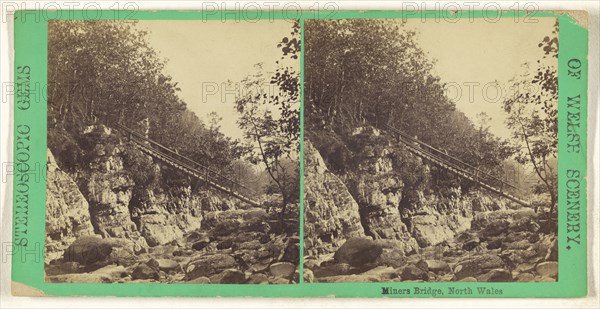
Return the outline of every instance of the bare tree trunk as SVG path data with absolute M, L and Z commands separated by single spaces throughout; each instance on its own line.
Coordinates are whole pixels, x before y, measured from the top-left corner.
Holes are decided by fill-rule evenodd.
M 530 146 L 529 140 L 525 130 L 525 128 L 519 118 L 517 118 L 520 125 L 522 129 L 524 141 L 525 141 L 529 156 L 534 167 L 535 172 L 546 187 L 551 197 L 550 213 L 554 212 L 555 205 L 557 201 L 555 190 L 548 180 L 548 174 L 542 175 L 541 169 L 536 162 Z

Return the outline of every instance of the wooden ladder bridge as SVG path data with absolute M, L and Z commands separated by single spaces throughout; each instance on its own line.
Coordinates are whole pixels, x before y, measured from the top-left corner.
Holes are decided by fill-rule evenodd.
M 109 126 L 116 129 L 129 139 L 136 147 L 144 153 L 192 177 L 202 181 L 211 187 L 215 188 L 253 206 L 258 206 L 261 204 L 251 197 L 257 194 L 251 189 L 213 170 L 208 167 L 180 154 L 175 151 L 152 140 L 119 123 L 111 123 Z
M 410 152 L 433 164 L 453 173 L 460 177 L 476 183 L 480 186 L 486 189 L 524 206 L 530 207 L 529 203 L 509 192 L 517 189 L 515 186 L 493 175 L 483 171 L 448 154 L 447 153 L 414 138 L 389 125 L 385 125 L 386 129 L 395 135 L 400 142 L 405 145 Z

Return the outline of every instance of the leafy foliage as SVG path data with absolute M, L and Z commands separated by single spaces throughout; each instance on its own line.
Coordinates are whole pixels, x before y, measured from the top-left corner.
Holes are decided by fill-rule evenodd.
M 306 128 L 318 135 L 325 131 L 332 131 L 344 136 L 358 126 L 370 125 L 384 129 L 384 124 L 388 124 L 435 147 L 442 149 L 468 163 L 492 171 L 499 171 L 502 161 L 511 155 L 507 143 L 494 136 L 484 127 L 477 128 L 470 119 L 455 109 L 454 103 L 449 100 L 444 92 L 444 84 L 432 72 L 434 63 L 418 45 L 415 32 L 404 28 L 398 21 L 381 19 L 313 20 L 305 22 L 305 115 Z
M 411 120 L 410 125 L 406 122 L 413 116 L 427 111 L 432 112 L 451 111 L 454 106 L 444 98 L 439 80 L 431 75 L 432 63 L 426 58 L 425 54 L 416 44 L 414 31 L 401 31 L 399 23 L 387 20 L 356 20 L 307 21 L 306 28 L 305 81 L 307 104 L 306 110 L 311 126 L 346 129 L 351 129 L 359 125 L 370 124 L 374 125 L 392 123 L 412 132 L 417 128 L 424 132 L 433 124 L 424 121 L 423 117 Z M 381 113 L 382 109 L 390 113 Z
M 288 37 L 283 38 L 277 46 L 281 48 L 283 56 L 277 62 L 277 68 L 272 76 L 263 71 L 262 65 L 258 63 L 256 73 L 247 76 L 242 82 L 242 88 L 251 91 L 244 91 L 236 100 L 236 108 L 240 115 L 238 125 L 244 132 L 246 139 L 252 141 L 252 145 L 247 149 L 246 155 L 253 164 L 263 164 L 276 188 L 283 198 L 283 208 L 281 213 L 285 213 L 285 205 L 299 200 L 299 173 L 298 166 L 300 128 L 299 117 L 299 73 L 296 68 L 300 50 L 299 24 L 296 20 Z
M 508 116 L 507 124 L 517 142 L 515 146 L 517 151 L 515 159 L 522 164 L 531 164 L 539 180 L 534 188 L 536 193 L 546 193 L 550 195 L 550 212 L 553 212 L 557 201 L 558 179 L 556 162 L 558 147 L 558 73 L 556 67 L 549 65 L 549 60 L 558 58 L 558 24 L 556 23 L 552 32 L 552 38 L 546 36 L 538 46 L 543 48 L 544 54 L 542 61 L 538 60 L 536 66 L 532 68 L 529 64 L 524 64 L 524 72 L 513 79 L 512 84 L 513 94 L 504 101 L 503 106 Z M 530 73 L 533 69 L 535 73 Z
M 139 29 L 134 22 L 120 21 L 50 21 L 48 33 L 48 81 L 48 125 L 49 129 L 48 146 L 64 161 L 69 161 L 72 168 L 83 162 L 76 155 L 81 151 L 78 139 L 86 126 L 92 124 L 119 122 L 138 130 L 147 130 L 150 138 L 199 162 L 204 162 L 216 169 L 226 170 L 237 155 L 235 143 L 213 127 L 208 128 L 186 105 L 178 95 L 180 88 L 164 70 L 165 62 L 148 43 L 146 32 Z M 133 155 L 126 158 L 132 170 L 146 169 L 145 163 L 135 159 L 140 156 Z M 142 183 L 153 183 L 152 179 L 135 178 Z M 183 175 L 174 172 L 171 177 L 186 179 Z

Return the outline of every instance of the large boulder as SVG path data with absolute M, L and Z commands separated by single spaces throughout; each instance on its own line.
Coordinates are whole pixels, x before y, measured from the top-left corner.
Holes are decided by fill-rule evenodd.
M 134 268 L 132 273 L 131 276 L 133 280 L 145 280 L 149 279 L 154 280 L 158 280 L 160 279 L 160 275 L 158 269 L 156 269 L 146 264 L 139 264 Z
M 334 258 L 337 263 L 346 263 L 353 266 L 360 267 L 376 261 L 382 253 L 383 249 L 381 245 L 371 239 L 365 238 L 349 238 L 335 253 Z
M 227 269 L 220 273 L 214 275 L 210 277 L 211 283 L 226 284 L 243 284 L 247 282 L 245 274 L 239 270 L 235 269 Z
M 535 281 L 535 276 L 530 273 L 520 273 L 515 277 L 515 281 L 518 282 L 531 282 Z
M 431 271 L 435 273 L 445 273 L 451 271 L 450 267 L 446 262 L 438 260 L 433 260 L 429 259 L 427 260 L 421 260 L 415 265 L 418 267 L 426 271 Z
M 148 263 L 146 264 L 150 266 L 161 271 L 168 272 L 166 273 L 173 272 L 178 272 L 182 271 L 182 268 L 180 264 L 176 261 L 169 259 L 152 259 L 147 262 Z
M 84 236 L 79 238 L 64 252 L 63 259 L 67 262 L 76 262 L 89 268 L 102 267 L 109 264 L 130 265 L 134 264 L 137 259 L 135 252 L 136 244 L 130 240 L 117 238 L 113 238 L 103 239 L 96 236 Z
M 247 282 L 249 284 L 269 284 L 268 276 L 262 273 L 255 273 L 251 275 L 250 275 Z
M 306 268 L 305 267 L 303 276 L 304 282 L 309 283 L 313 283 L 315 280 L 315 276 L 311 269 Z
M 187 281 L 195 279 L 199 277 L 210 277 L 210 276 L 223 271 L 227 269 L 234 268 L 237 264 L 235 260 L 232 256 L 225 254 L 216 254 L 212 255 L 205 255 L 192 259 L 186 266 L 184 270 L 186 274 L 185 277 Z
M 384 248 L 382 253 L 376 261 L 375 264 L 383 266 L 388 266 L 398 268 L 405 266 L 407 263 L 407 259 L 404 252 L 396 250 Z
M 478 282 L 512 282 L 513 278 L 511 272 L 505 269 L 494 269 L 489 272 L 478 277 L 477 276 Z
M 414 265 L 407 265 L 402 271 L 400 275 L 403 281 L 408 280 L 419 280 L 428 281 L 429 279 L 429 275 L 427 271 L 420 268 Z
M 277 262 L 279 263 L 274 263 L 269 267 L 269 271 L 271 275 L 275 277 L 286 278 L 288 279 L 292 277 L 296 268 L 297 267 L 293 264 L 288 262 Z
M 543 262 L 537 265 L 536 268 L 536 272 L 541 276 L 548 277 L 556 279 L 558 275 L 558 263 L 554 261 L 549 261 L 547 262 Z
M 472 258 L 468 258 L 460 262 L 454 267 L 454 271 L 455 277 L 459 280 L 468 277 L 475 277 L 481 274 L 485 273 L 494 269 L 499 269 L 504 268 L 505 264 L 503 260 L 500 256 L 492 254 L 486 254 L 484 255 L 476 256 Z

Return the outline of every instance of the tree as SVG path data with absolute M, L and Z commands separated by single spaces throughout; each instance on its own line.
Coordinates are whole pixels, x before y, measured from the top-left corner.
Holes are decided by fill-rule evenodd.
M 554 212 L 558 196 L 558 179 L 556 163 L 558 147 L 558 75 L 557 68 L 551 64 L 553 59 L 558 57 L 558 24 L 556 23 L 551 36 L 546 36 L 538 46 L 543 48 L 544 54 L 533 69 L 529 63 L 524 65 L 524 72 L 512 80 L 512 88 L 514 92 L 503 104 L 504 109 L 508 116 L 507 125 L 512 131 L 513 136 L 518 143 L 517 147 L 516 160 L 522 164 L 531 164 L 540 182 L 534 186 L 535 193 L 548 193 L 550 197 L 550 213 Z
M 199 162 L 205 162 L 214 169 L 225 169 L 235 158 L 234 143 L 215 128 L 208 128 L 186 105 L 180 97 L 178 84 L 164 70 L 166 60 L 159 57 L 154 49 L 149 45 L 146 31 L 139 29 L 135 22 L 123 21 L 50 21 L 48 32 L 48 144 L 59 161 L 68 158 L 73 168 L 83 164 L 82 156 L 74 155 L 82 152 L 79 139 L 84 127 L 91 124 L 109 124 L 113 122 L 125 123 L 133 129 L 141 121 L 148 121 L 150 138 Z M 174 171 L 173 178 L 188 179 Z
M 427 134 L 429 128 L 435 128 L 439 117 L 422 117 L 426 114 L 445 114 L 454 109 L 453 105 L 444 95 L 443 85 L 431 72 L 433 64 L 416 42 L 416 33 L 403 27 L 402 23 L 392 20 L 366 19 L 352 19 L 348 20 L 315 20 L 306 22 L 305 82 L 305 98 L 307 126 L 311 128 L 319 128 L 332 129 L 339 133 L 352 130 L 354 127 L 368 124 L 376 126 L 391 123 L 410 134 L 421 133 Z M 426 141 L 430 136 L 418 136 Z
M 417 33 L 408 29 L 398 20 L 373 19 L 310 20 L 305 22 L 305 126 L 308 131 L 315 131 L 314 137 L 325 131 L 345 136 L 357 126 L 369 125 L 385 129 L 384 124 L 389 124 L 411 136 L 418 136 L 419 140 L 446 151 L 464 161 L 491 171 L 500 171 L 501 162 L 508 156 L 505 142 L 494 136 L 486 129 L 477 128 L 465 114 L 455 109 L 455 105 L 445 94 L 445 86 L 439 77 L 433 74 L 434 61 L 417 45 Z
M 251 163 L 264 165 L 266 171 L 283 198 L 280 215 L 282 220 L 288 204 L 299 199 L 299 177 L 293 175 L 299 173 L 298 168 L 290 168 L 288 161 L 298 162 L 300 129 L 299 116 L 299 73 L 296 68 L 300 47 L 299 23 L 295 21 L 289 37 L 284 37 L 277 45 L 282 51 L 283 56 L 276 62 L 278 66 L 275 72 L 272 76 L 267 75 L 260 64 L 256 66 L 257 72 L 246 77 L 242 82 L 242 89 L 247 89 L 236 100 L 236 109 L 241 114 L 237 124 L 244 132 L 245 137 L 252 142 L 255 147 L 247 153 Z
M 464 149 L 467 154 L 467 158 L 471 160 L 470 164 L 481 168 L 492 174 L 503 174 L 503 161 L 509 158 L 512 154 L 514 150 L 510 147 L 509 142 L 493 135 L 490 131 L 490 127 L 489 122 L 493 119 L 484 112 L 480 112 L 477 116 L 478 123 L 475 130 L 469 130 L 470 137 L 464 139 L 466 145 Z

